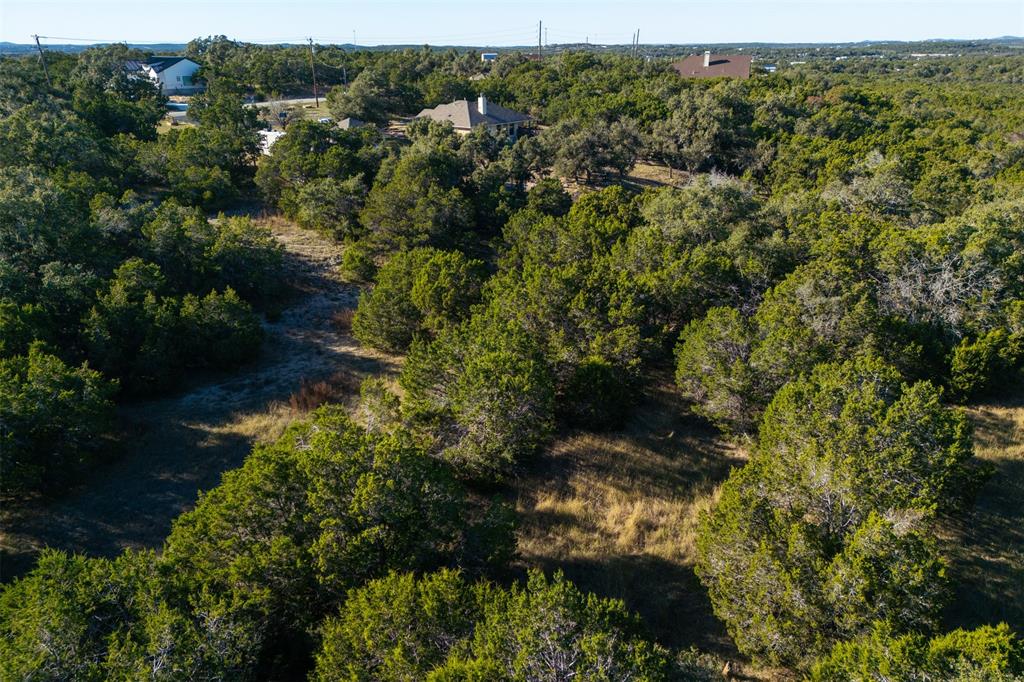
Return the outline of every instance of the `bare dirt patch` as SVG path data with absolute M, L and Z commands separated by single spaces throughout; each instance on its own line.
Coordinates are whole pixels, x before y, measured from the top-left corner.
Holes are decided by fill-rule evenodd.
M 41 548 L 50 547 L 97 556 L 114 556 L 125 548 L 160 547 L 174 518 L 194 505 L 199 491 L 217 486 L 222 472 L 239 466 L 255 441 L 274 439 L 307 403 L 289 404 L 289 398 L 312 384 L 327 383 L 317 390 L 334 392 L 331 399 L 343 399 L 361 376 L 394 372 L 394 359 L 361 347 L 336 320 L 357 303 L 358 288 L 340 281 L 335 274 L 342 250 L 338 244 L 277 217 L 263 219 L 286 249 L 285 279 L 297 291 L 290 303 L 273 321 L 264 323 L 266 337 L 260 359 L 239 371 L 200 379 L 165 398 L 128 405 L 120 410 L 124 433 L 124 452 L 110 463 L 93 471 L 76 489 L 58 499 L 31 501 L 4 509 L 0 518 L 0 578 L 6 580 L 29 569 Z

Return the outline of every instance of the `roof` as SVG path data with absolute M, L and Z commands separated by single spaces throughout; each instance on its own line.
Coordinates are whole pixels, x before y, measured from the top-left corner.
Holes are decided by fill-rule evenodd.
M 261 138 L 261 149 L 263 154 L 269 154 L 272 147 L 281 137 L 285 135 L 285 131 L 272 131 L 262 130 L 258 132 Z
M 481 114 L 478 109 L 477 102 L 462 99 L 451 103 L 440 105 L 432 109 L 423 109 L 415 118 L 428 118 L 441 122 L 450 121 L 456 129 L 468 130 L 481 125 L 492 126 L 526 122 L 531 119 L 528 115 L 508 109 L 490 102 L 486 103 L 487 114 Z
M 347 117 L 338 122 L 338 126 L 343 129 L 353 129 L 363 127 L 367 125 L 365 121 L 352 117 Z
M 176 64 L 182 61 L 188 61 L 199 66 L 196 62 L 183 56 L 155 56 L 145 60 L 144 64 L 153 69 L 154 72 L 159 73 Z
M 749 78 L 752 60 L 751 55 L 710 55 L 710 66 L 704 67 L 704 55 L 691 55 L 678 62 L 673 63 L 672 67 L 683 77 L 703 78 L 728 77 L 745 79 Z

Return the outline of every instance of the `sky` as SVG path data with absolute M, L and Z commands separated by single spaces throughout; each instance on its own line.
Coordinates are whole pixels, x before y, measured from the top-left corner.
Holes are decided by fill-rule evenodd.
M 29 43 L 33 34 L 40 34 L 44 43 L 77 42 L 183 43 L 195 37 L 222 34 L 234 39 L 255 42 L 302 42 L 311 37 L 318 43 L 397 44 L 523 45 L 537 43 L 537 23 L 542 20 L 548 44 L 589 41 L 600 44 L 629 44 L 634 30 L 640 29 L 640 43 L 708 44 L 730 42 L 850 42 L 866 40 L 914 40 L 936 38 L 988 38 L 1009 35 L 1024 36 L 1024 0 L 935 1 L 931 0 L 848 0 L 760 1 L 740 0 L 694 1 L 518 0 L 440 0 L 357 2 L 342 0 L 139 0 L 0 0 L 0 41 Z

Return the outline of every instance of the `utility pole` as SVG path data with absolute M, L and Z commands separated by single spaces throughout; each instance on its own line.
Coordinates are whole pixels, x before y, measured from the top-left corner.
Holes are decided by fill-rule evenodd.
M 542 59 L 543 54 L 542 49 L 542 21 L 538 21 L 538 59 Z
M 33 35 L 37 48 L 39 52 L 41 62 L 48 87 L 51 86 L 46 59 L 39 40 L 39 35 Z
M 310 57 L 310 63 L 312 75 L 313 91 L 315 100 L 315 104 L 318 109 L 319 103 L 317 84 L 315 68 L 314 51 L 313 39 L 309 37 Z
M 639 37 L 640 29 L 638 28 L 636 32 L 636 39 L 634 51 L 634 56 L 638 57 L 639 55 Z

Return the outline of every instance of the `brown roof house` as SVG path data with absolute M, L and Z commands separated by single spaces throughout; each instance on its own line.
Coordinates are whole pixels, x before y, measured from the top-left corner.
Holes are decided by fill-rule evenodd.
M 518 134 L 520 126 L 527 123 L 531 120 L 529 116 L 489 102 L 483 94 L 475 102 L 459 100 L 430 109 L 423 109 L 415 118 L 427 118 L 440 122 L 451 122 L 458 133 L 469 133 L 471 129 L 482 126 L 492 129 L 506 131 L 514 137 Z
M 691 55 L 671 65 L 682 77 L 697 78 L 706 78 L 725 77 L 745 79 L 749 78 L 752 60 L 750 55 L 712 55 L 708 50 L 702 55 Z

